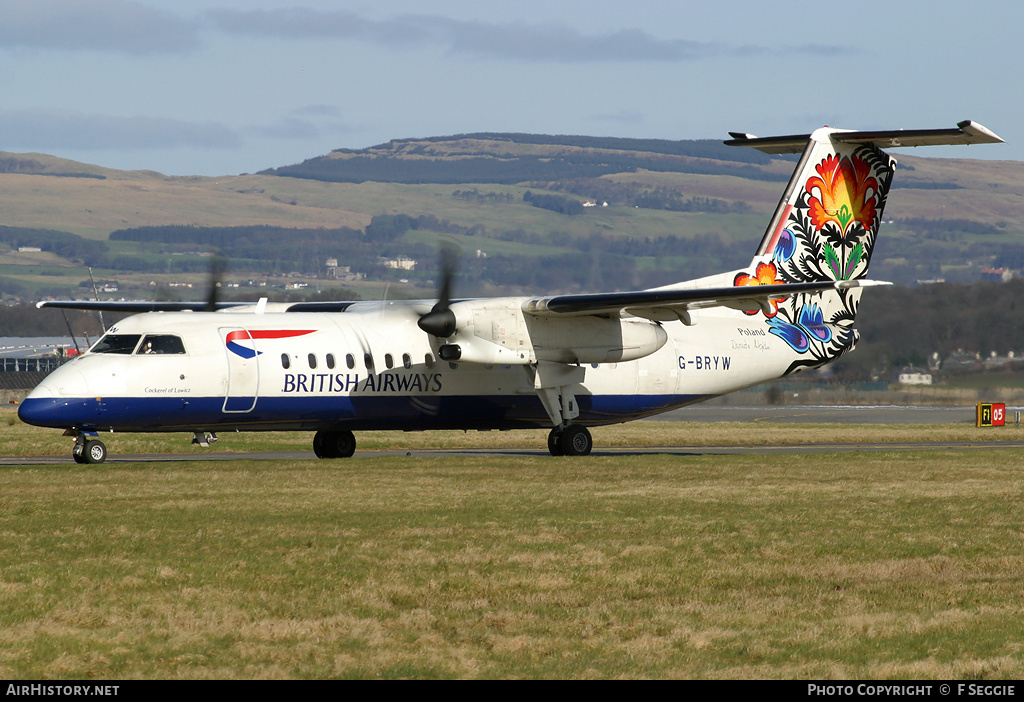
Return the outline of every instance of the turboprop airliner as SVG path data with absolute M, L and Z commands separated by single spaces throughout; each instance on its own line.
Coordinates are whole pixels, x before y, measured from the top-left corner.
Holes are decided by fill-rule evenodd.
M 19 417 L 28 424 L 62 429 L 75 440 L 72 456 L 78 463 L 102 463 L 108 456 L 101 432 L 189 432 L 193 442 L 208 445 L 218 432 L 313 431 L 312 449 L 320 459 L 352 456 L 358 430 L 467 430 L 548 429 L 548 449 L 552 455 L 581 456 L 592 452 L 591 427 L 640 419 L 829 363 L 853 348 L 858 336 L 853 324 L 864 287 L 880 284 L 865 278 L 896 163 L 882 148 L 1002 142 L 998 136 L 977 123 L 965 120 L 952 129 L 859 132 L 824 127 L 806 135 L 761 138 L 733 132 L 727 144 L 775 154 L 803 153 L 749 265 L 744 269 L 641 291 L 480 299 L 451 299 L 451 264 L 446 264 L 437 300 L 303 303 L 44 301 L 38 306 L 140 312 L 115 324 L 85 353 L 49 374 L 20 405 Z

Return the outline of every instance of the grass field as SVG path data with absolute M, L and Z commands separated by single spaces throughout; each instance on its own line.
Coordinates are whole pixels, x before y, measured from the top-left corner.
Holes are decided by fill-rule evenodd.
M 381 456 L 369 452 L 348 460 L 232 461 L 0 467 L 0 678 L 1020 678 L 1024 671 L 1020 597 L 1024 450 L 1008 449 L 766 455 L 633 455 L 577 459 L 527 455 Z M 801 442 L 826 433 L 825 427 L 681 424 L 666 440 L 664 423 L 640 422 L 594 431 L 600 445 L 640 445 L 658 435 L 663 443 Z M 543 445 L 542 432 L 360 435 L 361 448 L 443 445 Z M 903 431 L 935 440 L 1021 438 L 1019 429 L 985 433 L 970 427 L 860 427 L 848 433 L 853 442 L 897 440 Z M 21 425 L 5 410 L 0 452 L 65 453 L 67 440 Z M 306 447 L 307 435 L 247 435 L 233 449 Z M 182 451 L 188 443 L 180 437 L 124 437 L 120 450 Z

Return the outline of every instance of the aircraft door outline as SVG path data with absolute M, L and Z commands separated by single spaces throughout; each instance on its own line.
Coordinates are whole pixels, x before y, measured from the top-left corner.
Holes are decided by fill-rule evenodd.
M 227 361 L 227 381 L 222 413 L 250 413 L 255 407 L 258 399 L 260 379 L 259 362 L 260 353 L 252 336 L 248 330 L 238 327 L 223 327 L 219 329 L 224 344 Z M 231 349 L 234 344 L 235 349 L 252 350 L 252 355 Z M 241 341 L 244 345 L 235 343 Z

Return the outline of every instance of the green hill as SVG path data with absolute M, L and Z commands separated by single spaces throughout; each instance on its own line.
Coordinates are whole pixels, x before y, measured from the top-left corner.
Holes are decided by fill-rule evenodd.
M 782 180 L 784 175 L 762 168 L 771 164 L 771 158 L 754 150 L 729 148 L 719 141 L 707 140 L 678 141 L 492 133 L 477 133 L 458 136 L 399 140 L 361 150 L 339 149 L 327 155 L 309 159 L 300 164 L 267 170 L 263 174 L 336 182 L 360 183 L 365 182 L 464 184 L 468 183 L 503 184 L 598 177 L 640 171 L 726 175 L 757 180 Z
M 258 280 L 283 293 L 292 273 L 315 285 L 326 276 L 328 259 L 347 269 L 345 284 L 365 295 L 430 296 L 437 240 L 451 239 L 465 251 L 460 294 L 648 287 L 746 265 L 795 163 L 793 158 L 778 158 L 708 140 L 680 141 L 490 133 L 452 136 L 396 140 L 364 150 L 346 149 L 249 176 L 169 177 L 150 171 L 123 172 L 38 154 L 0 154 L 0 296 L 30 298 L 88 292 L 80 286 L 91 266 L 98 278 L 117 282 L 120 295 L 146 296 L 184 282 L 201 283 L 207 263 L 198 255 L 214 243 L 232 259 L 231 275 L 244 282 Z M 873 264 L 872 276 L 908 284 L 921 279 L 978 280 L 988 267 L 1024 268 L 1024 163 L 899 156 L 900 166 Z M 384 260 L 416 259 L 413 270 L 387 268 Z
M 395 141 L 362 150 L 342 149 L 298 164 L 240 176 L 170 177 L 150 171 L 119 171 L 38 154 L 0 154 L 0 297 L 8 302 L 51 296 L 93 297 L 89 267 L 107 298 L 202 297 L 213 247 L 231 258 L 223 296 L 321 297 L 433 297 L 438 242 L 447 239 L 463 250 L 455 290 L 458 295 L 637 289 L 746 266 L 795 162 L 711 141 L 675 141 L 485 133 Z M 910 284 L 926 278 L 973 284 L 993 267 L 1024 268 L 1024 163 L 928 158 L 897 153 L 900 164 L 872 265 L 872 278 Z M 877 368 L 901 362 L 920 362 L 931 353 L 961 346 L 1003 352 L 1017 340 L 1016 282 L 1008 286 L 922 286 L 864 300 L 875 312 L 862 331 L 874 351 L 858 356 Z M 989 299 L 1002 306 L 984 319 L 966 312 Z

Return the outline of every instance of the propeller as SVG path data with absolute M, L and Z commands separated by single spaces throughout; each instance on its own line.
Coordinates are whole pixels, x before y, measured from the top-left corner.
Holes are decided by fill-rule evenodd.
M 218 310 L 218 296 L 222 279 L 227 269 L 227 260 L 218 249 L 214 254 L 210 260 L 209 286 L 208 286 L 206 306 L 203 311 L 214 312 Z
M 421 316 L 417 323 L 420 329 L 427 333 L 437 337 L 446 338 L 450 337 L 456 332 L 456 317 L 450 308 L 452 280 L 454 276 L 457 257 L 455 249 L 449 245 L 441 247 L 440 257 L 441 267 L 441 283 L 437 303 L 432 307 L 431 311 Z

